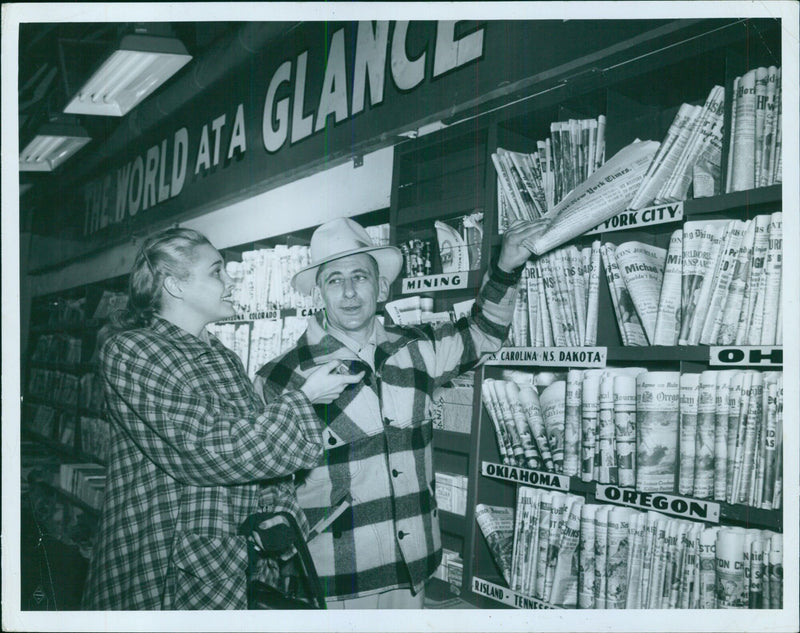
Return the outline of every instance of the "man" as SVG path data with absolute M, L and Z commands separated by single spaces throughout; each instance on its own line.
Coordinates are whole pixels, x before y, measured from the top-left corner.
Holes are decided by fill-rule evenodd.
M 522 243 L 536 234 L 536 225 L 522 223 L 506 232 L 500 254 L 484 281 L 471 316 L 453 323 L 405 328 L 384 326 L 376 318 L 377 304 L 387 298 L 390 285 L 402 268 L 402 255 L 395 246 L 375 247 L 363 228 L 350 219 L 340 218 L 321 225 L 312 236 L 310 250 L 312 264 L 296 274 L 291 283 L 300 293 L 316 293 L 326 308 L 309 321 L 308 329 L 292 350 L 259 369 L 255 385 L 269 401 L 286 390 L 296 388 L 313 368 L 332 360 L 339 361 L 334 371 L 365 374 L 327 406 L 317 406 L 325 453 L 318 467 L 296 474 L 295 486 L 301 522 L 312 526 L 308 545 L 330 608 L 422 608 L 424 584 L 442 560 L 431 446 L 432 428 L 429 412 L 434 389 L 475 366 L 483 355 L 496 351 L 505 339 L 513 313 L 517 282 L 530 252 Z M 269 489 L 262 498 L 262 507 L 290 506 L 295 500 L 285 498 L 286 487 Z

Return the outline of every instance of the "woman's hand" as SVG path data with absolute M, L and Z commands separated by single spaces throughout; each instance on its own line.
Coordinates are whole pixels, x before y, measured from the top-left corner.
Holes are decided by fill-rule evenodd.
M 354 375 L 337 373 L 333 371 L 340 365 L 340 361 L 333 360 L 322 365 L 310 374 L 300 389 L 308 398 L 312 404 L 329 404 L 335 400 L 348 385 L 357 383 L 365 376 L 363 371 Z

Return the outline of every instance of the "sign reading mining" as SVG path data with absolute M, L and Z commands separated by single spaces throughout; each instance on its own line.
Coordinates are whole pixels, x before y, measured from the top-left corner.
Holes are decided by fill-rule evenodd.
M 467 287 L 468 277 L 468 270 L 454 273 L 414 277 L 402 278 L 402 294 L 416 293 L 430 291 L 429 292 L 459 289 Z

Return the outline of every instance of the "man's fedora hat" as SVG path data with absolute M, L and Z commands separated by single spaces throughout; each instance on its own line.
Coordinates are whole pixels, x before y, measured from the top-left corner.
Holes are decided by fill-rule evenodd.
M 401 251 L 395 246 L 375 246 L 364 228 L 350 218 L 337 218 L 321 225 L 313 233 L 310 243 L 310 255 L 311 265 L 297 272 L 292 279 L 292 286 L 301 294 L 310 294 L 316 283 L 316 275 L 320 266 L 334 260 L 361 253 L 367 253 L 375 259 L 378 265 L 380 275 L 392 283 L 402 269 L 403 257 Z

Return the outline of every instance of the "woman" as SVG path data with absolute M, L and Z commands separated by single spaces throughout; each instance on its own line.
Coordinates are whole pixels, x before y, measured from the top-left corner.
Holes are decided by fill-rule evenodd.
M 247 609 L 246 590 L 247 546 L 244 537 L 236 535 L 237 527 L 257 507 L 259 480 L 278 477 L 316 465 L 321 453 L 320 433 L 312 404 L 329 403 L 348 385 L 361 377 L 332 373 L 334 362 L 313 373 L 299 391 L 291 392 L 265 405 L 255 393 L 238 357 L 204 329 L 207 324 L 235 314 L 231 301 L 232 283 L 219 253 L 203 235 L 188 229 L 172 228 L 144 242 L 130 274 L 128 312 L 116 320 L 120 330 L 101 346 L 100 360 L 111 427 L 111 436 L 104 506 L 83 600 L 86 609 Z

